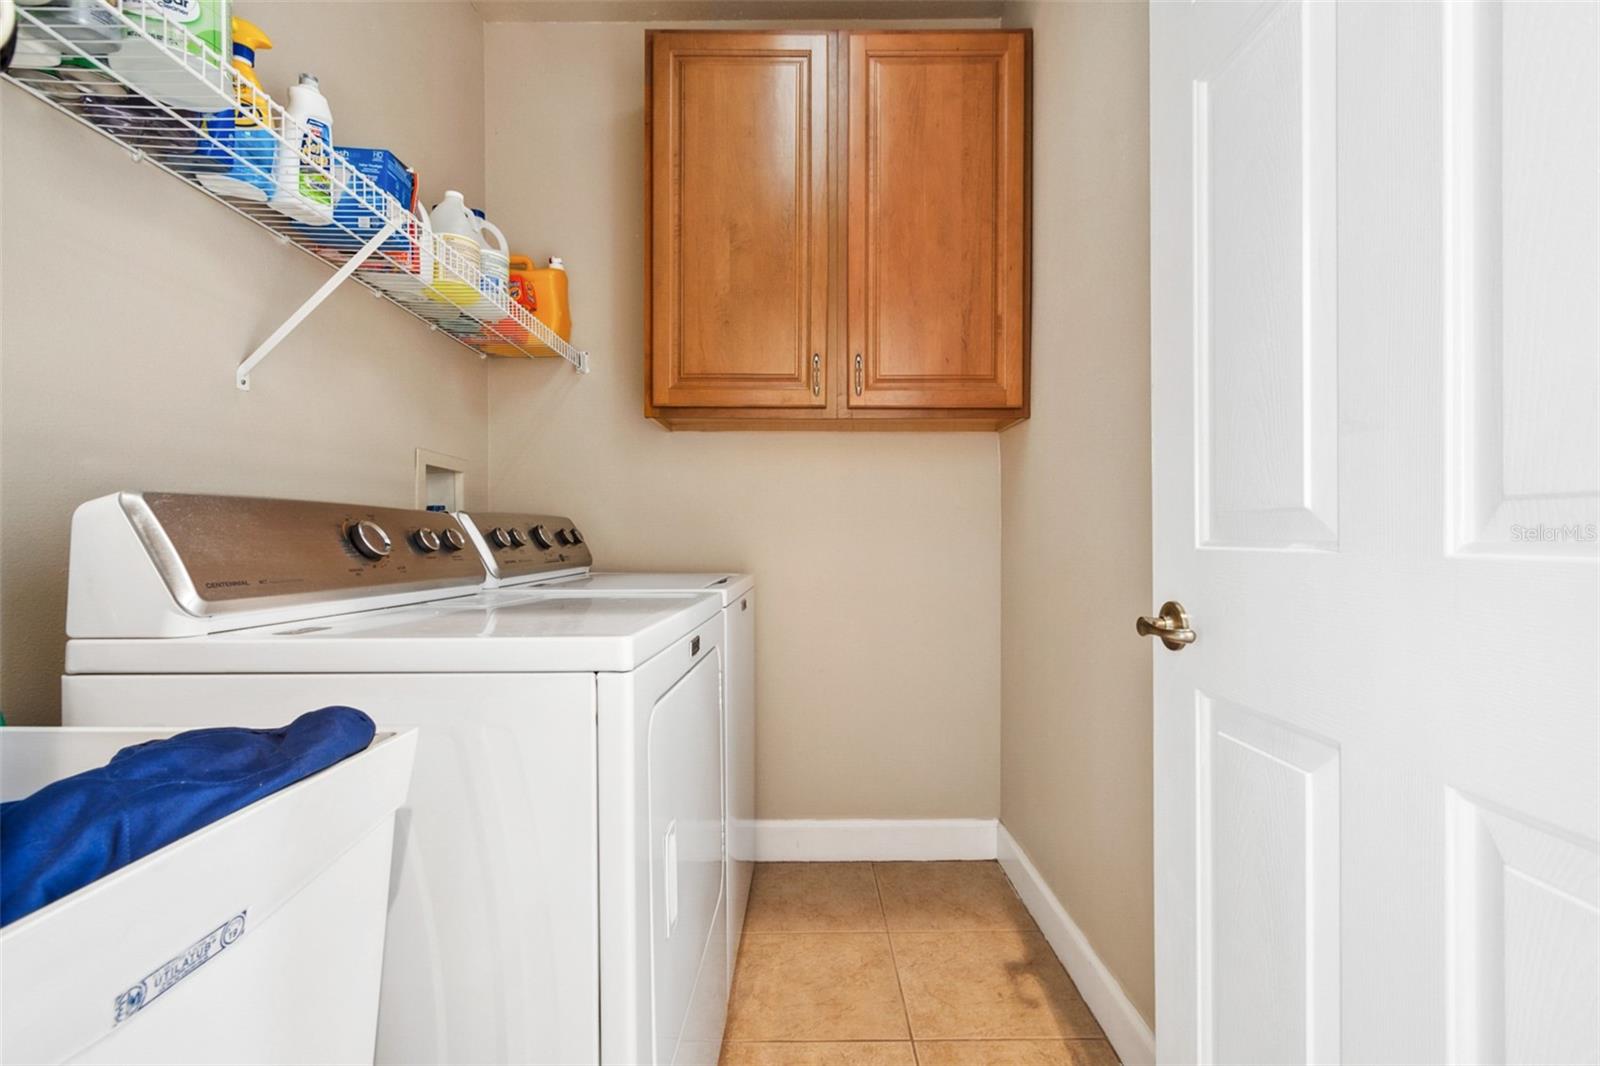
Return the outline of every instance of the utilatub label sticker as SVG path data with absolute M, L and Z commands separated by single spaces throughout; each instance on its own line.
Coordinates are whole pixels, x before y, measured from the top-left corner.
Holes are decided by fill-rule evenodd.
M 136 1014 L 240 938 L 245 930 L 247 912 L 242 911 L 189 946 L 182 952 L 167 961 L 118 996 L 114 1005 L 114 1024 L 119 1024 Z

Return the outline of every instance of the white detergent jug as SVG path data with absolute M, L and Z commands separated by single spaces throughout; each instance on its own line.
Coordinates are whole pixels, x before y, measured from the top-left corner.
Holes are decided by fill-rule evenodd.
M 362 271 L 363 278 L 398 301 L 409 305 L 432 293 L 430 287 L 435 274 L 434 251 L 436 242 L 428 210 L 419 201 L 413 214 L 395 204 L 393 210 L 402 221 L 401 231 L 407 238 L 409 245 L 405 250 L 392 254 L 378 254 L 368 261 L 372 269 Z
M 433 284 L 427 292 L 432 298 L 462 307 L 470 307 L 479 300 L 477 281 L 481 267 L 481 249 L 477 235 L 477 220 L 458 191 L 448 190 L 439 204 L 435 205 L 431 212 L 432 229 L 437 241 Z
M 473 215 L 480 250 L 480 279 L 478 285 L 481 297 L 471 309 L 478 317 L 505 317 L 509 277 L 509 246 L 503 232 L 491 222 Z

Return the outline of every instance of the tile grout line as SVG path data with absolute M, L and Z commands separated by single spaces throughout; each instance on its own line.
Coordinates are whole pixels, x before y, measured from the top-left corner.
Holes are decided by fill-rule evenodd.
M 884 924 L 884 934 L 890 950 L 891 960 L 906 1026 L 907 1035 L 911 1046 L 914 1066 L 920 1066 L 920 1056 L 917 1050 L 915 1034 L 909 1015 L 909 1009 L 900 975 L 891 932 L 888 925 L 887 912 L 882 896 L 881 884 L 878 877 L 877 862 L 872 862 L 871 867 L 875 892 Z

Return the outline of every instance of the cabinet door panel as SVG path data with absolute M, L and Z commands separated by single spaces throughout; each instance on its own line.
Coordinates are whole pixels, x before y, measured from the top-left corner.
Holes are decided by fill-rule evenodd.
M 666 33 L 651 37 L 651 234 L 650 291 L 651 397 L 654 405 L 674 407 L 827 407 L 828 191 L 828 37 L 823 34 Z
M 853 35 L 850 40 L 848 277 L 849 403 L 852 407 L 998 408 L 1023 405 L 1026 296 L 1025 172 L 1026 40 L 1023 34 L 902 33 Z

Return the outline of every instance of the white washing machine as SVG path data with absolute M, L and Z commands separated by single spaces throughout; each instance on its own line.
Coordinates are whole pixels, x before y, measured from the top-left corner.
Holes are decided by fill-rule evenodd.
M 484 568 L 455 518 L 439 513 L 246 498 L 123 493 L 83 504 L 73 519 L 64 712 L 68 725 L 276 725 L 311 707 L 343 703 L 366 710 L 382 728 L 420 727 L 411 797 L 399 815 L 378 1031 L 379 1063 L 714 1063 L 718 1058 L 727 992 L 725 880 L 722 841 L 722 602 L 707 593 L 616 596 L 483 592 Z
M 594 572 L 591 551 L 585 537 L 569 518 L 541 513 L 462 513 L 456 514 L 480 553 L 487 573 L 485 588 L 593 595 L 619 595 L 710 592 L 718 596 L 722 605 L 724 668 L 724 821 L 727 833 L 728 969 L 730 982 L 742 933 L 755 857 L 755 594 L 753 576 L 740 573 Z

